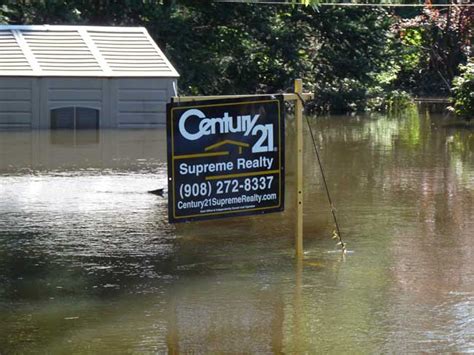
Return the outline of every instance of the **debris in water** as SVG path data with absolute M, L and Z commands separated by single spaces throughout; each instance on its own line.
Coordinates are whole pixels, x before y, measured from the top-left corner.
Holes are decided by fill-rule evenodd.
M 159 188 L 159 189 L 148 191 L 148 193 L 156 195 L 162 197 L 164 196 L 164 190 L 163 188 Z
M 116 289 L 120 288 L 120 285 L 116 284 L 105 284 L 101 287 L 106 288 L 118 288 Z

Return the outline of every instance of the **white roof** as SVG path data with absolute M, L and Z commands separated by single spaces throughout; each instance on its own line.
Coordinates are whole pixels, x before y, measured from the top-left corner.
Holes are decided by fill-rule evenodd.
M 102 27 L 80 26 L 52 26 L 48 25 L 34 26 L 0 25 L 0 76 L 67 76 L 82 77 L 86 76 L 113 77 L 180 77 L 177 72 L 150 36 L 145 28 L 139 27 Z

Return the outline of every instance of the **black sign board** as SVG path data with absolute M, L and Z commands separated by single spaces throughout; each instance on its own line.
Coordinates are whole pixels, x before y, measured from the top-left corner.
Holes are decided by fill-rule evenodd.
M 167 105 L 168 170 L 169 222 L 176 222 L 282 211 L 284 207 L 284 109 L 282 97 L 272 96 L 260 96 L 248 98 L 214 100 L 194 102 L 175 102 Z

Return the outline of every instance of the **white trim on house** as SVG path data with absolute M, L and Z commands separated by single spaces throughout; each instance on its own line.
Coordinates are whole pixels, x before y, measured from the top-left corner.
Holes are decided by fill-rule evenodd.
M 84 28 L 79 28 L 78 31 L 84 41 L 88 47 L 101 67 L 103 71 L 107 76 L 111 76 L 112 72 L 109 66 L 97 48 L 94 42 L 89 35 L 87 30 Z
M 38 63 L 32 54 L 29 48 L 26 43 L 26 42 L 21 33 L 21 31 L 17 30 L 12 30 L 11 32 L 15 38 L 18 44 L 29 64 L 34 72 L 38 72 L 41 73 L 41 69 Z

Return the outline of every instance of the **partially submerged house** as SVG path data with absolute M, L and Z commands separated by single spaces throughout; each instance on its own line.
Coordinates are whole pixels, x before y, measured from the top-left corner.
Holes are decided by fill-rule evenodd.
M 141 128 L 158 126 L 165 123 L 166 113 L 166 104 L 175 94 L 179 75 L 144 28 L 71 26 L 23 26 L 8 25 L 0 27 L 0 128 L 60 129 L 65 128 Z

